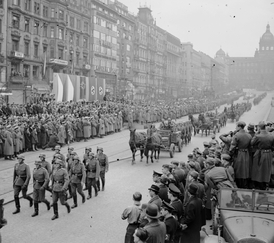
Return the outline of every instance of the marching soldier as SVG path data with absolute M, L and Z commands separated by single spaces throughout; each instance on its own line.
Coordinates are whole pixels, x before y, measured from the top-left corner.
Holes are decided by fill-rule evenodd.
M 69 177 L 67 172 L 66 169 L 62 168 L 62 164 L 63 164 L 62 160 L 57 159 L 55 162 L 55 169 L 53 170 L 52 177 L 52 195 L 54 215 L 52 218 L 52 220 L 59 218 L 58 209 L 58 205 L 57 203 L 59 198 L 62 205 L 66 206 L 68 214 L 69 212 L 70 214 L 70 206 L 66 201 L 66 192 L 69 182 Z
M 241 188 L 248 188 L 248 180 L 250 177 L 249 169 L 250 165 L 250 156 L 249 152 L 251 141 L 251 135 L 246 132 L 245 132 L 244 128 L 247 124 L 245 122 L 239 121 L 237 124 L 236 129 L 237 133 L 233 136 L 230 148 L 229 150 L 230 154 L 234 154 L 234 167 L 233 165 L 235 172 L 235 181 L 238 187 Z
M 19 194 L 22 189 L 23 198 L 29 200 L 29 204 L 31 208 L 33 204 L 33 200 L 27 193 L 28 186 L 31 176 L 29 165 L 28 165 L 24 163 L 25 157 L 22 155 L 18 155 L 18 163 L 15 164 L 14 171 L 13 181 L 14 195 L 16 210 L 12 214 L 16 214 L 20 212 L 20 207 Z
M 34 212 L 32 215 L 32 217 L 34 217 L 38 215 L 39 209 L 39 201 L 42 202 L 43 202 L 47 205 L 47 209 L 50 210 L 50 203 L 45 198 L 45 189 L 47 188 L 49 181 L 49 174 L 47 170 L 46 169 L 42 167 L 42 161 L 35 161 L 36 168 L 34 169 L 33 174 L 33 192 L 34 208 Z
M 92 196 L 92 185 L 94 188 L 95 192 L 95 196 L 99 195 L 98 194 L 97 182 L 99 179 L 100 171 L 100 167 L 99 162 L 95 156 L 95 154 L 91 152 L 89 154 L 89 158 L 87 161 L 86 167 L 87 173 L 87 181 L 88 191 L 88 195 L 87 199 L 90 199 Z
M 109 168 L 109 166 L 108 157 L 103 152 L 103 148 L 99 147 L 97 149 L 97 158 L 99 162 L 100 168 L 100 176 L 102 184 L 102 191 L 104 191 L 105 185 L 105 173 L 107 173 Z M 100 191 L 100 180 L 97 181 L 98 190 Z
M 78 206 L 77 201 L 77 195 L 76 190 L 82 197 L 82 203 L 85 203 L 85 194 L 83 193 L 83 189 L 82 182 L 84 185 L 86 178 L 86 173 L 85 169 L 84 164 L 80 162 L 80 160 L 78 156 L 75 156 L 72 165 L 70 166 L 70 170 L 69 172 L 70 178 L 71 192 L 74 203 L 74 205 L 70 208 L 74 208 Z
M 61 156 L 61 160 L 64 162 L 64 165 L 66 160 L 65 157 L 61 152 L 61 146 L 60 145 L 56 145 L 55 148 L 55 154 L 53 155 L 60 155 Z

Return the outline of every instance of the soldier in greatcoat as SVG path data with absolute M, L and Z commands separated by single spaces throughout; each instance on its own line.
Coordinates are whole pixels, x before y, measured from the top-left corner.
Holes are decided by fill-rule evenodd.
M 99 131 L 98 135 L 101 139 L 104 135 L 105 137 L 105 122 L 102 114 L 101 117 L 99 119 Z
M 105 185 L 105 173 L 107 173 L 109 169 L 109 164 L 107 155 L 103 153 L 103 149 L 102 147 L 98 147 L 97 150 L 97 156 L 96 156 L 99 162 L 100 168 L 100 177 L 102 184 L 102 191 L 104 191 Z M 97 181 L 98 190 L 100 191 L 100 180 Z
M 266 126 L 265 122 L 261 122 L 258 124 L 259 132 L 258 134 L 257 134 L 252 138 L 251 145 L 255 147 L 257 149 L 256 150 L 253 157 L 252 178 L 251 178 L 255 185 L 255 189 L 265 190 L 269 185 L 270 180 L 271 176 L 272 162 L 272 153 L 274 146 L 274 136 L 270 134 L 270 133 L 266 131 Z
M 47 188 L 49 181 L 49 174 L 47 170 L 43 167 L 42 166 L 42 162 L 41 160 L 39 161 L 35 161 L 35 164 L 36 168 L 34 168 L 33 175 L 33 194 L 34 208 L 34 212 L 32 215 L 33 218 L 39 214 L 39 201 L 42 202 L 43 202 L 47 205 L 47 209 L 50 210 L 50 204 L 48 200 L 46 200 L 45 195 L 45 189 Z
M 20 208 L 19 193 L 22 191 L 23 198 L 29 200 L 29 204 L 31 208 L 33 204 L 33 199 L 28 195 L 27 194 L 28 187 L 31 176 L 29 165 L 28 165 L 24 163 L 25 157 L 22 155 L 18 155 L 18 163 L 15 164 L 14 169 L 13 181 L 14 197 L 16 209 L 12 214 L 16 214 L 20 212 Z
M 89 139 L 91 135 L 91 124 L 86 116 L 83 120 L 83 131 L 84 141 L 88 141 L 86 140 Z
M 7 130 L 5 130 L 3 134 L 4 144 L 4 153 L 5 159 L 12 159 L 12 158 L 14 154 L 14 148 L 13 139 L 11 131 L 11 125 L 9 125 L 7 126 Z
M 95 196 L 99 195 L 98 194 L 97 182 L 99 179 L 100 171 L 100 167 L 98 159 L 96 158 L 94 153 L 90 152 L 89 155 L 89 159 L 87 160 L 86 167 L 88 192 L 88 195 L 87 199 L 90 199 L 92 196 L 92 185 L 95 191 Z
M 246 132 L 245 133 L 244 127 L 246 126 L 245 122 L 239 121 L 236 126 L 236 134 L 233 136 L 231 144 L 229 151 L 234 157 L 234 165 L 233 165 L 235 172 L 235 181 L 238 187 L 241 188 L 248 188 L 248 181 L 250 177 L 249 168 L 250 170 L 250 153 L 251 139 L 251 135 Z
M 59 218 L 58 209 L 58 205 L 57 203 L 59 198 L 62 205 L 66 206 L 68 214 L 69 212 L 70 214 L 70 206 L 66 201 L 66 191 L 68 187 L 69 181 L 69 177 L 68 173 L 66 169 L 62 168 L 63 162 L 63 161 L 58 159 L 53 163 L 55 163 L 55 167 L 52 174 L 51 178 L 52 182 L 52 200 L 54 215 L 52 218 L 52 220 Z

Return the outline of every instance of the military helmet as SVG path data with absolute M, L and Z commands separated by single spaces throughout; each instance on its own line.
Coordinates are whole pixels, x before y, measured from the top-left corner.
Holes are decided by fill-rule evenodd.
M 23 155 L 19 155 L 18 154 L 17 159 L 21 159 L 25 160 L 25 156 Z
M 103 148 L 101 147 L 97 147 L 97 151 L 101 150 L 103 153 Z
M 35 161 L 35 165 L 41 165 L 42 163 L 42 161 Z
M 77 155 L 75 156 L 74 156 L 73 160 L 77 160 L 80 161 L 80 159 L 78 155 Z
M 69 145 L 68 150 L 74 151 L 74 148 L 70 146 Z
M 46 155 L 44 154 L 40 154 L 39 157 L 42 158 L 46 158 Z
M 87 155 L 94 157 L 95 157 L 95 154 L 92 152 L 91 152 Z
M 63 161 L 59 159 L 58 158 L 55 162 L 55 164 L 58 164 L 63 165 Z
M 62 159 L 62 156 L 60 154 L 56 154 L 55 156 L 54 154 L 54 158 L 61 159 Z

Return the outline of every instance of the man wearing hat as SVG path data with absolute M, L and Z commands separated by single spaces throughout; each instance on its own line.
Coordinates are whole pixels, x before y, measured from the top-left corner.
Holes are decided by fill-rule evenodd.
M 52 177 L 52 200 L 54 215 L 52 218 L 52 220 L 59 218 L 58 209 L 58 205 L 57 203 L 59 198 L 62 205 L 66 206 L 68 214 L 69 212 L 70 214 L 70 206 L 66 201 L 66 191 L 68 187 L 69 183 L 69 177 L 68 173 L 66 169 L 62 168 L 63 162 L 62 160 L 58 159 L 54 162 L 55 164 L 55 169 L 53 170 Z
M 69 172 L 71 189 L 71 194 L 73 199 L 74 205 L 70 208 L 74 208 L 78 206 L 77 199 L 77 195 L 76 190 L 82 197 L 82 203 L 85 203 L 85 195 L 83 191 L 83 187 L 82 184 L 84 184 L 86 180 L 86 173 L 85 169 L 84 164 L 80 162 L 80 158 L 77 156 L 75 156 L 71 165 L 69 168 Z
M 164 175 L 169 179 L 175 181 L 175 179 L 173 175 L 172 173 L 171 175 L 171 168 L 173 167 L 169 166 L 171 165 L 165 164 L 163 165 L 162 166 L 162 171 L 163 175 Z
M 211 140 L 209 142 L 210 145 L 213 146 L 219 145 L 219 143 L 217 139 L 216 138 L 215 134 L 212 134 L 211 136 Z
M 222 153 L 229 154 L 229 150 L 231 145 L 233 134 L 233 132 L 231 131 L 227 132 L 229 133 L 225 133 L 219 136 L 220 140 L 222 141 L 224 145 L 222 151 Z
M 2 137 L 4 140 L 4 150 L 3 155 L 4 153 L 5 160 L 10 159 L 12 160 L 13 159 L 14 151 L 14 146 L 13 139 L 11 131 L 11 125 L 7 125 L 6 128 L 6 129 L 3 133 Z
M 209 155 L 209 147 L 210 147 L 209 143 L 205 141 L 206 142 L 203 142 L 204 149 L 203 154 L 203 155 L 206 160 L 208 153 Z
M 231 176 L 234 182 L 235 179 L 235 176 L 234 169 L 231 164 L 231 156 L 227 154 L 222 154 L 221 157 L 221 161 L 223 166 L 228 172 Z
M 153 182 L 158 186 L 159 186 L 160 180 L 160 179 L 163 174 L 156 171 L 153 171 Z
M 172 215 L 175 210 L 170 204 L 164 201 L 163 202 L 161 209 L 161 215 L 164 217 L 163 222 L 165 223 L 166 227 L 166 238 L 165 243 L 173 243 L 175 238 L 175 234 L 176 234 L 178 226 L 179 226 L 178 222 L 173 215 Z
M 15 164 L 14 169 L 13 183 L 14 195 L 16 210 L 12 214 L 16 214 L 20 212 L 20 207 L 19 194 L 22 189 L 22 194 L 25 199 L 29 200 L 29 204 L 31 208 L 33 204 L 33 200 L 27 193 L 29 181 L 31 177 L 30 169 L 29 165 L 28 165 L 24 163 L 25 157 L 22 155 L 18 155 L 17 160 L 18 158 L 18 163 Z
M 99 162 L 96 157 L 94 153 L 90 152 L 89 153 L 89 158 L 86 163 L 87 179 L 88 196 L 87 199 L 90 199 L 92 196 L 92 185 L 95 191 L 95 196 L 99 195 L 98 194 L 97 181 L 99 180 L 100 172 L 100 167 Z
M 269 186 L 270 178 L 271 180 L 272 162 L 272 152 L 274 145 L 274 136 L 270 134 L 270 133 L 266 131 L 266 126 L 265 122 L 262 121 L 258 123 L 259 133 L 255 135 L 252 139 L 251 144 L 256 150 L 253 157 L 252 176 L 251 178 L 254 183 L 254 185 L 256 189 L 264 190 Z
M 235 181 L 238 187 L 241 188 L 248 188 L 248 181 L 250 177 L 250 153 L 249 153 L 251 146 L 251 135 L 246 132 L 245 133 L 244 127 L 246 126 L 245 122 L 241 121 L 238 121 L 236 127 L 236 134 L 233 136 L 231 144 L 229 151 L 232 156 L 233 154 L 234 160 L 234 165 L 233 165 L 235 173 Z
M 162 206 L 162 201 L 158 195 L 159 194 L 159 190 L 160 190 L 158 186 L 156 185 L 152 185 L 150 186 L 152 187 L 148 188 L 149 192 L 149 194 L 151 198 L 148 203 L 149 204 L 153 204 L 157 205 L 159 210 L 160 210 L 161 204 Z
M 183 198 L 185 187 L 186 180 L 187 174 L 183 169 L 179 167 L 179 161 L 172 161 L 171 164 L 172 169 L 172 173 L 175 179 L 176 183 L 175 183 L 176 185 L 179 189 L 181 193 L 182 197 L 179 199 L 183 200 Z
M 107 155 L 103 153 L 103 149 L 102 147 L 98 147 L 97 150 L 97 155 L 96 155 L 98 162 L 99 160 L 100 170 L 100 177 L 102 184 L 102 191 L 104 191 L 105 185 L 105 174 L 108 172 L 109 168 L 109 164 Z M 98 190 L 100 191 L 100 180 L 97 181 Z
M 48 171 L 44 168 L 42 166 L 42 162 L 41 160 L 39 161 L 35 161 L 35 164 L 36 168 L 34 168 L 33 173 L 33 192 L 34 208 L 34 212 L 32 215 L 32 217 L 34 217 L 38 215 L 39 211 L 39 206 L 38 201 L 43 202 L 47 205 L 47 209 L 50 210 L 50 205 L 49 201 L 46 200 L 45 195 L 45 189 L 47 188 L 49 181 L 49 175 Z
M 166 234 L 166 228 L 165 223 L 160 221 L 159 218 L 161 215 L 159 212 L 159 208 L 157 205 L 153 204 L 148 204 L 147 207 L 146 212 L 146 216 L 149 222 L 145 225 L 144 229 L 148 231 L 149 235 L 149 237 L 146 242 L 149 243 L 160 243 L 165 242 Z
M 180 242 L 183 243 L 200 243 L 200 234 L 201 226 L 202 204 L 202 200 L 199 198 L 197 196 L 198 187 L 194 184 L 190 184 L 189 189 L 188 187 L 189 199 L 185 205 L 185 211 L 184 216 L 181 221 L 181 230 L 182 228 Z
M 182 201 L 179 199 L 181 192 L 173 183 L 171 183 L 169 184 L 168 197 L 170 200 L 170 205 L 175 208 L 175 212 L 174 212 L 178 220 L 179 221 L 183 215 L 184 210 Z

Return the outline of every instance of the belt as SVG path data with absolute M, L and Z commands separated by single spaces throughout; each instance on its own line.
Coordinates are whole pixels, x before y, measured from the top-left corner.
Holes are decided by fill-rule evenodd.
M 26 178 L 27 176 L 18 175 L 19 178 Z
M 65 182 L 63 181 L 54 181 L 55 183 L 62 184 Z
M 261 152 L 266 153 L 271 152 L 271 150 L 269 149 L 267 150 L 261 150 Z
M 42 181 L 36 180 L 36 182 L 40 183 L 44 183 L 46 181 Z
M 240 149 L 237 151 L 247 152 L 249 150 L 247 149 Z

